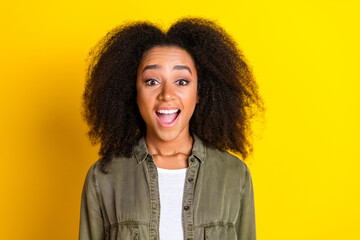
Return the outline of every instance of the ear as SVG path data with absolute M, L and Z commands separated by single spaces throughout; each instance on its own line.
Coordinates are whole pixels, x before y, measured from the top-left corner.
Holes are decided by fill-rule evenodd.
M 196 103 L 198 104 L 200 100 L 200 98 L 198 94 L 196 97 Z

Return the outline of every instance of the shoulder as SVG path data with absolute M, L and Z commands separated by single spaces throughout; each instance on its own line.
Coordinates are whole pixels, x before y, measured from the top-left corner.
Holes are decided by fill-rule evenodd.
M 238 182 L 241 187 L 246 182 L 250 175 L 250 171 L 245 162 L 238 157 L 226 151 L 224 151 L 211 147 L 207 147 L 206 154 L 206 158 L 203 165 L 204 171 L 210 174 L 210 175 L 223 178 L 224 180 L 226 179 L 230 182 Z
M 226 151 L 223 151 L 213 147 L 207 147 L 205 161 L 201 165 L 201 173 L 204 174 L 205 178 L 206 179 L 211 182 L 211 179 L 216 179 L 216 181 L 222 183 L 230 189 L 236 189 L 241 192 L 244 187 L 249 181 L 250 176 L 250 172 L 248 167 L 245 162 L 238 157 Z
M 245 174 L 250 171 L 249 170 L 245 162 L 238 157 L 226 151 L 223 151 L 213 147 L 207 147 L 206 162 L 205 164 L 214 165 L 221 165 L 222 167 L 223 168 L 228 169 L 232 169 L 239 173 Z
M 91 165 L 87 173 L 87 174 L 86 178 L 95 182 L 112 178 L 116 175 L 121 175 L 122 172 L 127 172 L 136 167 L 137 163 L 136 159 L 133 157 L 128 158 L 124 157 L 112 157 L 110 163 L 106 165 L 106 172 L 103 171 L 103 159 L 101 158 Z

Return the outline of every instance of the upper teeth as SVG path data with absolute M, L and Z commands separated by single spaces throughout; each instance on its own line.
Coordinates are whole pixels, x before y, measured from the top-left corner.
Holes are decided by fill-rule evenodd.
M 179 111 L 175 109 L 173 110 L 158 110 L 157 112 L 161 113 L 162 114 L 172 114 L 177 112 Z

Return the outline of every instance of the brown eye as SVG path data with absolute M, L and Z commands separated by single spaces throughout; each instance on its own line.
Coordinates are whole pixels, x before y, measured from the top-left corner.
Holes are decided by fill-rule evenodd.
M 147 85 L 151 85 L 150 86 L 158 84 L 158 81 L 157 81 L 153 79 L 147 79 L 146 81 L 145 79 L 145 84 Z
M 190 82 L 184 79 L 179 79 L 176 83 L 181 86 L 184 86 L 188 84 Z

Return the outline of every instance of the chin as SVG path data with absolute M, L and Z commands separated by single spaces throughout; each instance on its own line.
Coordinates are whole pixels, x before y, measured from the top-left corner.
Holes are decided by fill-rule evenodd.
M 153 134 L 150 134 L 159 140 L 162 141 L 166 142 L 175 140 L 180 137 L 186 135 L 186 133 L 187 131 L 190 135 L 189 130 L 183 129 L 183 131 L 182 131 L 178 129 L 165 129 L 167 130 L 152 131 Z
M 176 131 L 171 131 L 167 132 L 163 132 L 159 133 L 156 134 L 159 139 L 166 142 L 169 141 L 175 140 L 176 139 L 181 135 L 180 132 Z

